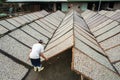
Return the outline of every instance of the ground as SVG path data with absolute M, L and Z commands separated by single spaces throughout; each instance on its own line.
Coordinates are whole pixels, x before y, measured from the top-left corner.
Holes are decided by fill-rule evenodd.
M 29 76 L 26 76 L 25 80 L 80 80 L 80 75 L 78 75 L 73 71 L 71 69 L 72 52 L 71 52 L 72 50 L 70 49 L 66 51 L 65 51 L 62 53 L 61 53 L 58 55 L 50 59 L 46 62 L 47 61 L 43 62 L 43 66 L 45 67 L 43 71 L 39 72 L 34 72 L 33 69 L 31 69 L 28 75 Z

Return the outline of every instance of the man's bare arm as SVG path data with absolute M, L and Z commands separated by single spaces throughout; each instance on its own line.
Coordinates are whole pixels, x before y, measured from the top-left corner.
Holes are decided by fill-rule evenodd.
M 43 53 L 40 53 L 41 58 L 42 57 L 46 60 L 47 60 L 49 59 L 45 57 Z
M 31 60 L 30 59 L 30 54 L 32 50 L 30 50 L 30 53 L 29 53 L 27 61 Z

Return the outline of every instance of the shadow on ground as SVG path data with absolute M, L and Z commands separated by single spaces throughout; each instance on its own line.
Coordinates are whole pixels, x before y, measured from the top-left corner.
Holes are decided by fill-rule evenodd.
M 39 72 L 34 72 L 33 69 L 31 69 L 29 74 L 28 75 L 25 80 L 80 80 L 80 76 L 79 78 L 80 75 L 77 75 L 75 72 L 71 71 L 72 54 L 71 49 L 68 50 L 50 59 L 46 62 L 47 61 L 43 62 L 43 66 L 45 67 L 43 71 Z

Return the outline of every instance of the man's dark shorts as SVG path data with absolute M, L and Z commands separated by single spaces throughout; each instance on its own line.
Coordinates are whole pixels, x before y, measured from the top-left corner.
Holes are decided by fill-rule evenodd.
M 40 67 L 41 66 L 41 62 L 39 57 L 38 59 L 30 59 L 33 66 L 38 67 L 36 66 Z

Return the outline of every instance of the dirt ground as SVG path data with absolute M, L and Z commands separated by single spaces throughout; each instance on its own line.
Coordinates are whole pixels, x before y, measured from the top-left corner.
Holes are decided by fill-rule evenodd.
M 39 72 L 34 72 L 33 69 L 31 69 L 28 75 L 25 79 L 26 80 L 80 80 L 80 75 L 78 75 L 73 71 L 71 71 L 71 66 L 72 56 L 72 52 L 71 52 L 72 50 L 70 49 L 66 51 L 50 59 L 46 62 L 46 61 L 42 63 L 44 67 L 45 67 L 43 71 Z

